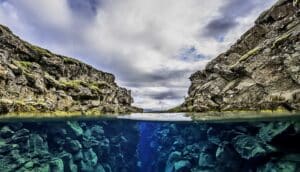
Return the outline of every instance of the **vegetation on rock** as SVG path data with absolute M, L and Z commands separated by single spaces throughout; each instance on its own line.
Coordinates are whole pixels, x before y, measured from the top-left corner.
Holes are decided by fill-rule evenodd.
M 0 114 L 13 113 L 30 113 L 37 114 L 40 112 L 46 113 L 81 114 L 122 113 L 142 111 L 141 109 L 131 106 L 133 102 L 130 91 L 120 87 L 115 82 L 114 75 L 97 70 L 90 66 L 82 63 L 80 61 L 67 57 L 54 54 L 47 50 L 30 44 L 20 39 L 16 36 L 6 27 L 0 25 Z
M 268 10 L 262 13 L 256 21 L 254 26 L 249 30 L 226 52 L 220 55 L 209 63 L 204 70 L 195 72 L 190 78 L 191 84 L 188 92 L 188 96 L 182 105 L 172 109 L 169 111 L 186 111 L 195 112 L 218 111 L 247 110 L 253 111 L 285 109 L 290 111 L 295 110 L 300 110 L 299 92 L 300 86 L 300 35 L 299 0 L 281 0 Z

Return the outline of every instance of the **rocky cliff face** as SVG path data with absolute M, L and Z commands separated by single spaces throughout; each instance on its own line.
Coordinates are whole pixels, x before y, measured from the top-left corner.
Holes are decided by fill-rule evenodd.
M 300 36 L 300 12 L 299 7 L 300 5 L 298 0 L 279 0 L 272 8 L 262 13 L 256 21 L 254 26 L 249 30 L 226 52 L 221 54 L 209 63 L 204 70 L 195 72 L 190 78 L 192 83 L 189 89 L 188 96 L 185 101 L 180 107 L 172 110 L 189 111 L 197 111 L 222 110 L 220 111 L 231 110 L 264 110 L 268 109 L 272 110 L 277 109 L 300 110 L 300 44 L 299 40 Z
M 119 87 L 115 82 L 115 77 L 111 74 L 96 70 L 92 67 L 74 59 L 51 53 L 49 51 L 30 44 L 22 40 L 16 36 L 7 28 L 0 25 L 0 113 L 25 112 L 51 112 L 56 111 L 94 113 L 105 112 L 130 112 L 140 110 L 131 106 L 133 100 L 129 91 L 124 88 Z

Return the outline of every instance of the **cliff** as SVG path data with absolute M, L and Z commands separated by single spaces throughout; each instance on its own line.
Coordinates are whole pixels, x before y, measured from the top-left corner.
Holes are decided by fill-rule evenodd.
M 30 44 L 22 40 L 11 32 L 7 27 L 0 25 L 0 114 L 13 113 L 34 113 L 48 112 L 55 113 L 73 113 L 96 114 L 111 112 L 112 113 L 122 113 L 140 111 L 140 109 L 130 106 L 133 101 L 130 91 L 120 87 L 116 84 L 114 75 L 100 71 L 75 59 L 55 54 L 47 50 Z
M 244 34 L 241 37 L 227 52 L 221 54 L 210 62 L 203 71 L 198 71 L 190 76 L 191 84 L 188 92 L 188 96 L 182 105 L 171 110 L 174 111 L 190 111 L 194 112 L 215 111 L 246 110 L 275 110 L 279 109 L 290 110 L 300 110 L 300 44 L 299 40 L 300 36 L 300 12 L 299 8 L 300 4 L 298 0 L 279 0 L 275 5 L 268 10 L 262 13 L 255 22 L 255 25 Z

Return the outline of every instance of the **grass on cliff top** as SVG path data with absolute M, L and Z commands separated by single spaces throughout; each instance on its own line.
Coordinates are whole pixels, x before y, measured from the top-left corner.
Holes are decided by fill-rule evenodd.
M 62 55 L 63 61 L 65 64 L 78 64 L 81 62 L 75 59 L 63 56 Z
M 34 51 L 34 52 L 43 56 L 50 57 L 52 56 L 52 54 L 49 50 L 38 47 L 39 46 L 32 45 L 28 43 L 27 46 L 28 48 Z

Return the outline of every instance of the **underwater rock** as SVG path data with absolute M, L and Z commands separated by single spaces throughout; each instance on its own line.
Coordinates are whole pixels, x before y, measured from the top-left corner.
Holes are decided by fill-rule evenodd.
M 236 137 L 232 140 L 235 149 L 240 155 L 243 158 L 247 159 L 256 158 L 262 156 L 264 156 L 275 151 L 275 148 L 270 145 L 267 144 L 262 142 L 260 139 L 252 136 L 244 135 L 240 135 Z
M 185 160 L 181 160 L 174 163 L 174 168 L 175 172 L 186 172 L 190 171 L 191 165 L 191 163 L 189 161 Z
M 69 127 L 65 129 L 67 129 L 67 131 L 69 131 L 71 135 L 78 137 L 82 135 L 83 135 L 83 131 L 79 124 L 77 123 L 79 122 L 73 121 L 67 121 L 67 126 Z
M 285 168 L 295 172 L 300 170 L 299 142 L 300 134 L 293 129 L 298 125 L 295 121 L 277 122 L 229 123 L 208 124 L 198 123 L 181 124 L 171 125 L 165 124 L 158 127 L 153 131 L 152 142 L 148 145 L 153 145 L 152 150 L 155 156 L 151 166 L 151 171 L 159 171 L 164 168 L 166 172 L 171 172 L 175 171 L 175 163 L 182 161 L 189 161 L 191 165 L 187 171 L 205 171 L 210 172 L 239 171 L 285 171 Z M 168 144 L 180 139 L 189 140 L 184 146 L 175 148 L 173 144 Z M 176 128 L 174 133 L 167 132 L 169 127 Z M 262 138 L 266 133 L 270 133 L 268 137 Z M 194 135 L 193 130 L 199 131 Z M 170 141 L 165 142 L 166 138 Z
M 30 131 L 26 129 L 22 129 L 17 131 L 11 136 L 13 137 L 9 138 L 8 142 L 13 143 L 26 142 L 28 140 Z
M 100 121 L 83 122 L 79 121 L 62 121 L 58 122 L 33 122 L 15 123 L 19 125 L 17 130 L 10 129 L 14 123 L 2 123 L 1 128 L 3 133 L 0 140 L 0 171 L 6 172 L 8 166 L 10 171 L 17 169 L 16 171 L 34 171 L 57 172 L 61 171 L 70 172 L 88 171 L 92 172 L 97 171 L 118 172 L 123 170 L 130 171 L 138 171 L 137 163 L 137 154 L 136 149 L 138 142 L 138 132 L 134 122 L 129 122 L 125 124 L 116 122 L 112 124 Z M 117 147 L 113 151 L 111 147 Z M 113 142 L 108 141 L 113 139 Z
M 78 168 L 76 164 L 75 165 L 72 159 L 72 155 L 69 153 L 63 152 L 59 154 L 59 156 L 62 160 L 64 165 L 64 171 L 67 172 L 77 172 L 78 170 Z
M 262 13 L 255 22 L 255 25 L 242 35 L 240 39 L 225 52 L 221 54 L 207 64 L 204 70 L 196 72 L 190 76 L 191 84 L 188 91 L 188 95 L 183 104 L 169 111 L 184 111 L 193 112 L 216 111 L 245 110 L 253 111 L 258 110 L 274 110 L 278 109 L 291 110 L 300 110 L 299 96 L 300 70 L 300 51 L 299 47 L 300 43 L 299 39 L 300 31 L 299 5 L 297 0 L 280 0 L 268 10 Z
M 207 167 L 211 168 L 215 166 L 215 159 L 213 155 L 214 154 L 212 154 L 201 152 L 199 156 L 198 165 L 200 167 Z
M 209 141 L 214 144 L 219 145 L 221 142 L 219 135 L 219 130 L 218 132 L 215 128 L 211 127 L 207 130 L 207 136 Z
M 53 159 L 50 163 L 50 167 L 51 171 L 56 172 L 64 172 L 64 164 L 62 160 L 63 159 L 55 158 L 57 159 Z
M 79 152 L 82 148 L 82 147 L 81 143 L 77 140 L 71 140 L 67 141 L 65 146 L 66 150 L 67 150 L 71 153 L 75 153 Z
M 89 163 L 92 167 L 96 166 L 97 162 L 98 162 L 98 158 L 96 154 L 92 149 L 88 149 L 87 151 L 84 151 L 83 155 L 84 159 L 83 159 L 84 161 Z
M 259 168 L 258 167 L 258 172 L 269 172 L 273 171 L 290 172 L 297 172 L 297 164 L 293 162 L 285 161 L 281 161 L 277 162 L 270 162 Z
M 100 164 L 96 167 L 95 171 L 100 172 L 111 172 L 109 170 L 105 170 L 103 166 Z
M 39 137 L 41 136 L 37 134 L 30 134 L 28 141 L 29 150 L 32 152 L 35 152 L 48 151 L 48 146 L 47 142 L 44 142 L 43 138 Z
M 3 126 L 0 131 L 0 136 L 3 138 L 7 138 L 12 136 L 15 132 L 12 130 L 7 126 Z
M 261 128 L 260 129 L 258 135 L 263 141 L 268 142 L 272 141 L 274 138 L 275 137 L 288 129 L 292 124 L 288 122 L 278 122 L 276 123 L 270 123 L 266 125 L 265 125 Z

